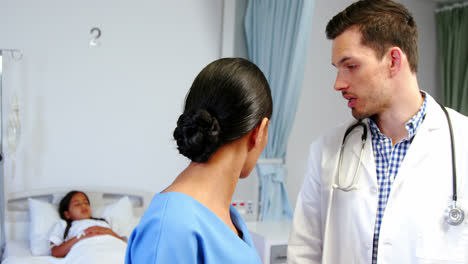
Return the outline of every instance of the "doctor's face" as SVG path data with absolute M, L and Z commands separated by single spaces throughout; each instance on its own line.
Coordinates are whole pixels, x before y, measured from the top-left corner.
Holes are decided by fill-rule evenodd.
M 338 69 L 336 80 L 334 85 L 334 89 L 341 92 L 344 99 L 348 101 L 348 106 L 352 111 L 352 115 L 357 119 L 362 119 L 383 113 L 390 105 L 391 94 L 387 84 L 389 77 L 388 62 L 385 55 L 382 59 L 378 59 L 374 50 L 361 44 L 361 34 L 358 28 L 354 26 L 345 31 L 333 40 L 332 53 L 332 64 Z

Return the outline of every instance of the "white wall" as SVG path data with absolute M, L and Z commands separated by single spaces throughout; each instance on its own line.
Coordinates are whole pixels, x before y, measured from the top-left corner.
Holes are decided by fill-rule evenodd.
M 55 1 L 51 0 L 0 0 L 0 48 L 15 48 L 23 50 L 24 58 L 15 66 L 15 71 L 9 79 L 6 94 L 18 93 L 22 130 L 19 149 L 16 156 L 16 170 L 12 165 L 12 157 L 7 157 L 5 172 L 6 188 L 8 192 L 40 187 L 71 187 L 87 185 L 100 186 L 127 186 L 155 192 L 160 191 L 186 166 L 187 160 L 178 154 L 172 135 L 178 117 L 181 113 L 184 97 L 196 75 L 208 63 L 220 57 L 221 42 L 222 2 L 218 0 L 136 1 L 109 0 Z M 101 45 L 96 48 L 89 48 L 88 42 L 91 38 L 90 29 L 96 26 L 102 30 Z M 4 104 L 8 105 L 9 98 L 4 98 Z
M 309 146 L 318 136 L 351 116 L 341 95 L 332 88 L 336 77 L 336 71 L 331 64 L 331 41 L 326 39 L 325 32 L 326 25 L 331 18 L 350 4 L 355 0 L 337 0 L 333 1 L 317 0 L 315 4 L 311 41 L 308 54 L 302 93 L 299 103 L 295 122 L 290 136 L 286 161 L 286 165 L 288 169 L 287 189 L 293 208 L 295 205 L 296 199 L 302 183 L 305 172 Z M 418 77 L 420 88 L 438 97 L 440 93 L 436 81 L 436 43 L 434 13 L 435 4 L 431 1 L 415 0 L 400 1 L 411 11 L 419 28 L 419 70 Z

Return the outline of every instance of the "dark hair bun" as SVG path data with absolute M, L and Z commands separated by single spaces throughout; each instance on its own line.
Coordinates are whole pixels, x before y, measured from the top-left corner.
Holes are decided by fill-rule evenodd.
M 201 163 L 207 161 L 213 153 L 217 150 L 220 145 L 220 139 L 221 129 L 217 119 L 207 111 L 203 109 L 193 112 L 189 112 L 181 115 L 178 120 L 176 129 L 174 131 L 173 135 L 177 143 L 179 152 L 193 161 Z
M 179 118 L 173 136 L 177 143 L 179 152 L 193 161 L 199 163 L 207 162 L 221 146 L 241 138 L 259 125 L 264 117 L 270 118 L 272 113 L 272 101 L 270 89 L 267 80 L 259 68 L 249 60 L 238 58 L 221 58 L 207 65 L 196 77 L 186 96 L 183 114 Z

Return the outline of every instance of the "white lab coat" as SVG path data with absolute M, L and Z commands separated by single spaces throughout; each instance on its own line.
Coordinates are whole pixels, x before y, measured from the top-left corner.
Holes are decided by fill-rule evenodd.
M 464 223 L 459 226 L 450 226 L 444 222 L 444 210 L 451 204 L 452 188 L 452 177 L 450 137 L 447 121 L 442 110 L 432 97 L 427 95 L 428 100 L 425 120 L 420 126 L 393 183 L 381 226 L 378 250 L 378 264 L 459 263 L 468 263 L 468 138 L 468 118 L 450 109 L 449 112 L 454 131 L 457 167 L 458 204 L 466 213 Z M 317 139 L 311 146 L 306 176 L 297 201 L 288 248 L 288 263 L 330 263 L 362 264 L 371 263 L 374 228 L 378 198 L 375 161 L 372 148 L 370 128 L 359 172 L 359 189 L 347 193 L 330 187 L 337 181 L 338 160 L 343 134 L 350 122 Z M 345 148 L 342 166 L 342 177 L 347 184 L 352 178 L 359 159 L 361 148 L 361 132 L 357 129 L 349 138 Z

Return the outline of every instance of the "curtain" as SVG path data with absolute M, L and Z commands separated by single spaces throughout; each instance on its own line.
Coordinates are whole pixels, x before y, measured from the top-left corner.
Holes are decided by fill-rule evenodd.
M 443 92 L 444 100 L 445 105 L 456 110 L 468 116 L 468 1 L 463 4 L 458 4 L 436 10 L 436 21 L 439 49 L 441 87 Z
M 280 160 L 284 162 L 274 163 L 266 162 L 257 164 L 257 173 L 259 177 L 259 220 L 263 221 L 272 220 L 286 220 L 292 218 L 292 211 L 288 198 L 285 186 L 285 180 L 287 172 L 284 163 L 289 135 L 294 121 L 302 85 L 306 55 L 309 44 L 314 0 L 252 0 L 248 3 L 244 22 L 248 53 L 249 59 L 257 65 L 262 70 L 269 82 L 272 91 L 273 103 L 273 114 L 269 130 L 269 140 L 261 158 L 267 160 Z

